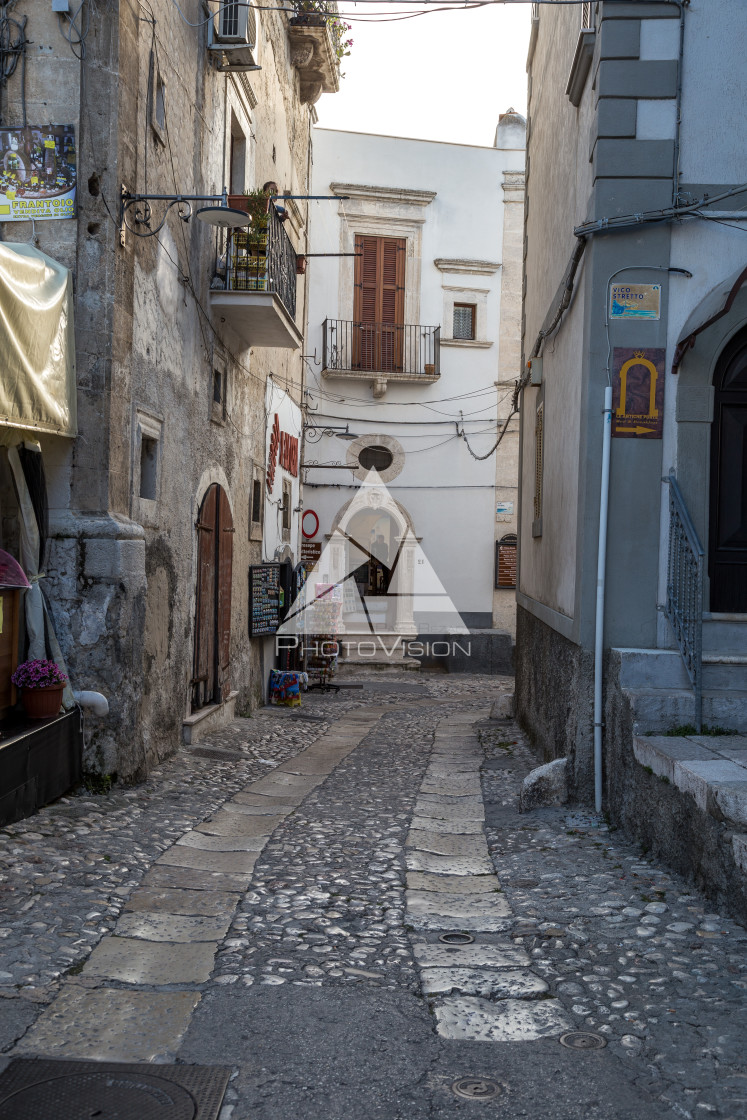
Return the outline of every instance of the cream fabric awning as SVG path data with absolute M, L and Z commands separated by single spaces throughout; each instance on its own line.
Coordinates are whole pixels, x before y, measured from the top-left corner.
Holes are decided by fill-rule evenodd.
M 73 321 L 72 278 L 69 270 L 47 255 L 27 244 L 0 242 L 0 426 L 72 436 L 77 434 L 75 351 Z

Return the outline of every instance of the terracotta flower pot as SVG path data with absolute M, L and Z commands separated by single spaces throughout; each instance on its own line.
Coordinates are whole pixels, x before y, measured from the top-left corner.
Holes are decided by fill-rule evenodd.
M 24 687 L 21 696 L 23 707 L 29 719 L 49 719 L 57 716 L 61 708 L 64 685 L 58 684 L 40 688 L 31 689 Z

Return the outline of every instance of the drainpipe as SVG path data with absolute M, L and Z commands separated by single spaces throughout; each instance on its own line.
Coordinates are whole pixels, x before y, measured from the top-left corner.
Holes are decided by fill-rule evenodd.
M 611 445 L 612 387 L 609 383 L 605 388 L 603 415 L 603 442 L 598 548 L 595 636 L 594 687 L 594 747 L 595 803 L 596 813 L 602 813 L 602 716 L 604 611 L 605 597 L 605 581 Z

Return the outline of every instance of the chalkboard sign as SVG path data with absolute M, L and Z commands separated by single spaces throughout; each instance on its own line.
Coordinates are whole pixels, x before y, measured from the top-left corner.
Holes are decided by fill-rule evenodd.
M 516 588 L 517 564 L 517 536 L 509 533 L 496 543 L 495 588 Z
M 278 564 L 250 565 L 249 572 L 249 633 L 251 637 L 275 634 L 279 627 L 283 611 L 284 595 L 281 583 L 281 573 L 282 565 Z

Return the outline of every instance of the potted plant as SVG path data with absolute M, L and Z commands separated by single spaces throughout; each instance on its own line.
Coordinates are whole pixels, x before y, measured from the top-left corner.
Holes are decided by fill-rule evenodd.
M 10 678 L 14 684 L 23 691 L 21 697 L 25 712 L 30 719 L 48 719 L 58 715 L 62 702 L 62 697 L 67 678 L 54 661 L 42 659 L 36 659 L 20 664 Z

